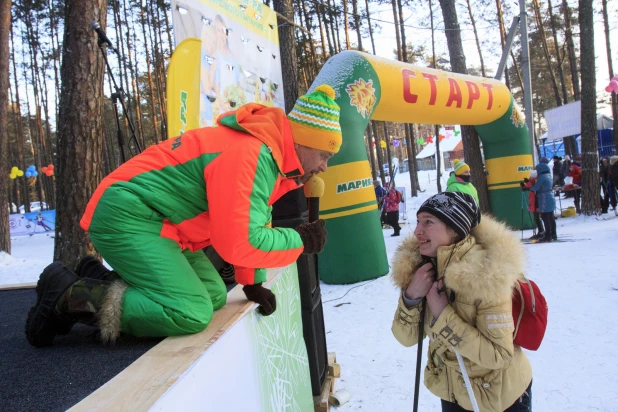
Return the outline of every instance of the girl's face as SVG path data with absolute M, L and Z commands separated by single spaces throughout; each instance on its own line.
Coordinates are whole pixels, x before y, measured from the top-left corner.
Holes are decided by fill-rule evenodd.
M 439 219 L 430 213 L 422 212 L 417 215 L 417 225 L 414 232 L 415 237 L 418 239 L 420 247 L 420 254 L 424 256 L 433 257 L 437 257 L 438 248 L 441 246 L 447 246 L 455 243 L 457 236 L 455 232 Z

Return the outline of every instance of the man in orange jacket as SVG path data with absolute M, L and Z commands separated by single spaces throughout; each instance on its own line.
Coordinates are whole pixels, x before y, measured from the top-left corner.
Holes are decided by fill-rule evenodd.
M 121 331 L 136 336 L 169 336 L 196 333 L 207 327 L 214 312 L 225 304 L 227 294 L 224 282 L 201 248 L 211 245 L 225 261 L 234 265 L 236 281 L 243 285 L 247 298 L 260 304 L 261 311 L 267 315 L 275 311 L 276 299 L 272 292 L 260 285 L 266 281 L 265 268 L 286 266 L 296 261 L 301 253 L 312 254 L 322 251 L 326 238 L 323 220 L 303 224 L 295 229 L 271 228 L 272 204 L 284 194 L 303 185 L 311 176 L 326 171 L 328 160 L 339 151 L 342 141 L 339 119 L 340 108 L 334 101 L 335 93 L 331 86 L 323 85 L 299 99 L 288 116 L 280 109 L 251 103 L 219 116 L 218 126 L 193 130 L 149 148 L 121 166 L 105 178 L 94 193 L 80 222 L 83 229 L 89 232 L 95 248 L 113 268 L 113 272 L 99 271 L 98 279 L 79 276 L 57 262 L 47 267 L 42 273 L 37 286 L 38 299 L 28 315 L 26 334 L 30 343 L 38 347 L 50 345 L 56 335 L 68 333 L 76 321 L 99 326 L 103 341 L 114 341 Z

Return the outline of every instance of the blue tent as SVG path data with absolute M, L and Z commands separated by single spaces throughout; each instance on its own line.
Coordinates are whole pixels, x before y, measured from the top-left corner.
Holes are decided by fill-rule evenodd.
M 598 138 L 598 149 L 600 157 L 607 156 L 611 156 L 616 154 L 615 148 L 612 137 L 612 129 L 605 129 L 601 130 L 598 130 L 597 134 Z M 551 142 L 546 142 L 541 135 L 542 143 L 540 146 L 541 155 L 550 159 L 555 155 L 562 157 L 565 155 L 564 144 L 563 139 L 558 139 Z M 578 154 L 581 152 L 581 137 L 579 134 L 576 138 Z

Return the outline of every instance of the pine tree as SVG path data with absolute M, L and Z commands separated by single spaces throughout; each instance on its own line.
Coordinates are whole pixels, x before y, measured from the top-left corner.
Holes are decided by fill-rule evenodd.
M 106 22 L 107 0 L 91 0 L 86 2 L 67 2 L 65 8 L 65 29 L 61 76 L 61 92 L 59 113 L 57 183 L 58 198 L 63 200 L 57 206 L 54 260 L 61 260 L 70 267 L 74 267 L 82 256 L 96 253 L 87 233 L 79 227 L 75 219 L 82 216 L 90 199 L 102 177 L 102 144 L 103 126 L 102 122 L 104 62 L 92 33 L 89 29 L 90 22 L 98 20 L 103 28 Z
M 10 204 L 8 200 L 9 176 L 11 167 L 8 162 L 8 102 L 9 80 L 9 36 L 11 24 L 11 0 L 0 0 L 0 252 L 11 253 L 10 233 L 8 211 L 6 205 Z
M 594 28 L 592 0 L 579 0 L 579 17 L 581 52 L 581 79 L 582 89 L 581 122 L 582 166 L 582 205 L 581 210 L 584 215 L 591 215 L 600 213 L 600 185 L 598 167 L 598 153 L 596 107 L 596 85 L 594 39 Z
M 462 139 L 464 146 L 464 157 L 471 170 L 472 181 L 477 189 L 480 203 L 480 207 L 483 212 L 489 212 L 489 205 L 487 183 L 483 170 L 483 163 L 480 148 L 478 134 L 473 126 L 461 126 Z M 445 27 L 451 65 L 453 72 L 464 74 L 468 73 L 467 67 L 461 39 L 461 35 L 454 0 L 440 0 Z

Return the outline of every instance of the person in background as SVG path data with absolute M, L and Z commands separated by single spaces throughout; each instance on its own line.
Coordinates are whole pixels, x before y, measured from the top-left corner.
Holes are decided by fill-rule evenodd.
M 540 163 L 535 167 L 538 174 L 536 183 L 530 187 L 530 192 L 536 192 L 536 199 L 539 213 L 541 214 L 545 229 L 545 236 L 539 241 L 544 242 L 550 242 L 553 240 L 557 240 L 556 225 L 554 213 L 556 206 L 556 202 L 552 190 L 552 182 L 551 173 L 548 165 L 544 163 Z
M 381 181 L 377 179 L 373 181 L 376 199 L 378 204 L 378 208 L 380 211 L 380 220 L 383 226 L 386 222 L 386 213 L 384 210 L 384 199 L 388 192 L 381 185 Z
M 553 173 L 553 187 L 560 186 L 560 187 L 564 186 L 564 179 L 565 175 L 563 171 L 562 157 L 556 155 L 552 157 L 554 162 L 552 171 Z
M 609 157 L 603 157 L 600 164 L 600 176 L 601 184 L 604 195 L 602 201 L 602 213 L 607 213 L 611 204 L 613 212 L 618 216 L 617 203 L 617 198 L 616 187 L 613 182 L 611 178 L 612 176 L 610 172 L 611 162 Z M 617 158 L 616 156 L 612 156 L 612 158 Z
M 458 159 L 454 159 L 453 164 L 454 174 L 451 174 L 447 182 L 446 192 L 460 192 L 469 194 L 476 200 L 477 204 L 479 202 L 477 190 L 470 181 L 471 176 L 469 165 Z
M 573 178 L 573 184 L 579 187 L 573 191 L 575 208 L 577 213 L 581 213 L 580 202 L 581 194 L 582 176 L 581 157 L 579 154 L 571 164 L 570 163 L 568 175 Z
M 528 210 L 533 213 L 534 221 L 536 225 L 538 230 L 537 234 L 529 238 L 532 240 L 540 239 L 545 237 L 545 230 L 542 221 L 541 216 L 538 210 L 537 198 L 535 192 L 530 191 L 530 188 L 536 183 L 537 177 L 537 170 L 532 170 L 530 174 L 530 178 L 525 178 L 520 184 L 522 191 L 529 191 L 529 201 Z
M 565 155 L 564 160 L 562 164 L 562 173 L 565 178 L 570 175 L 569 174 L 569 169 L 571 165 L 571 159 L 569 155 Z M 573 192 L 571 191 L 567 191 L 565 192 L 564 193 L 564 199 L 568 198 L 573 197 Z
M 609 166 L 608 177 L 614 189 L 614 194 L 618 201 L 618 156 L 611 156 L 609 160 Z M 614 206 L 614 212 L 617 217 L 618 215 L 618 209 Z
M 400 236 L 400 232 L 401 228 L 399 224 L 399 204 L 401 200 L 400 195 L 396 189 L 395 189 L 394 184 L 389 186 L 389 190 L 386 197 L 384 199 L 385 204 L 384 208 L 386 213 L 386 223 L 390 225 L 394 230 L 394 232 L 391 236 L 393 237 Z
M 382 186 L 380 180 L 375 179 L 373 182 L 375 193 L 376 199 L 378 203 L 379 207 L 381 207 L 383 200 L 383 198 L 387 195 L 387 191 Z
M 429 391 L 440 399 L 442 412 L 461 412 L 474 410 L 462 376 L 463 369 L 459 366 L 456 353 L 460 355 L 471 382 L 473 392 L 480 410 L 486 412 L 518 412 L 531 410 L 532 368 L 523 350 L 513 342 L 514 325 L 512 311 L 513 290 L 525 270 L 525 254 L 523 246 L 513 231 L 489 216 L 481 216 L 477 203 L 469 194 L 455 192 L 445 192 L 433 196 L 423 203 L 417 213 L 417 224 L 413 234 L 400 244 L 394 256 L 391 271 L 394 282 L 401 290 L 392 325 L 392 333 L 402 346 L 411 347 L 419 343 L 419 327 L 423 307 L 427 305 L 422 333 L 429 338 L 427 362 L 424 382 Z

